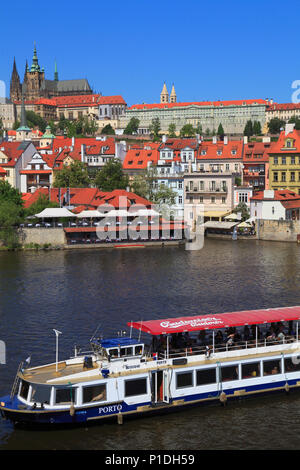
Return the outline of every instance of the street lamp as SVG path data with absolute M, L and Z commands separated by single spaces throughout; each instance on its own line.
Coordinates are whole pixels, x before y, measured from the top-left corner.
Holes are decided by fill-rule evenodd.
M 52 330 L 55 332 L 56 336 L 56 372 L 58 372 L 58 336 L 63 333 L 55 329 Z

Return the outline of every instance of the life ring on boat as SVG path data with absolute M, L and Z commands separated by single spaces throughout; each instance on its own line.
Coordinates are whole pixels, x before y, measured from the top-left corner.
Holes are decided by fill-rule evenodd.
M 225 392 L 221 392 L 219 399 L 221 403 L 221 404 L 225 405 L 227 400 L 227 397 Z

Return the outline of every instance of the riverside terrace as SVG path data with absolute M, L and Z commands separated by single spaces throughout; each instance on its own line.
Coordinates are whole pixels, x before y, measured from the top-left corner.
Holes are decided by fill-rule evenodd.
M 87 211 L 85 210 L 76 215 L 64 208 L 60 209 L 53 208 L 47 209 L 34 216 L 34 221 L 30 218 L 30 222 L 25 224 L 21 224 L 19 228 L 40 229 L 49 229 L 60 228 L 64 230 L 67 245 L 90 244 L 101 244 L 125 242 L 178 242 L 183 240 L 187 234 L 186 227 L 183 221 L 166 221 L 157 212 L 152 209 L 139 209 L 135 212 L 123 210 L 112 210 L 107 213 L 103 213 L 96 210 Z

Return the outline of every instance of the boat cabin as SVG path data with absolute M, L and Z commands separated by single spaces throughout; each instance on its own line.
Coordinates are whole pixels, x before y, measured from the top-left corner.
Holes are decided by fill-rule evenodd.
M 94 351 L 99 353 L 108 359 L 108 361 L 125 360 L 132 358 L 141 358 L 144 353 L 144 344 L 140 342 L 136 339 L 129 337 L 113 337 L 115 338 L 99 339 L 94 339 L 90 342 Z

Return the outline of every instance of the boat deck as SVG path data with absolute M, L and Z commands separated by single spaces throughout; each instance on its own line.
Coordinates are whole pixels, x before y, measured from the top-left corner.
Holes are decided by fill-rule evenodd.
M 20 377 L 27 381 L 29 381 L 32 383 L 37 383 L 44 384 L 51 380 L 55 379 L 59 379 L 70 375 L 77 374 L 83 372 L 94 371 L 99 369 L 99 365 L 94 362 L 93 367 L 88 368 L 84 367 L 83 363 L 73 364 L 67 364 L 66 362 L 62 362 L 58 364 L 58 371 L 56 371 L 56 364 L 52 364 L 34 368 L 24 370 L 23 373 L 20 373 Z

